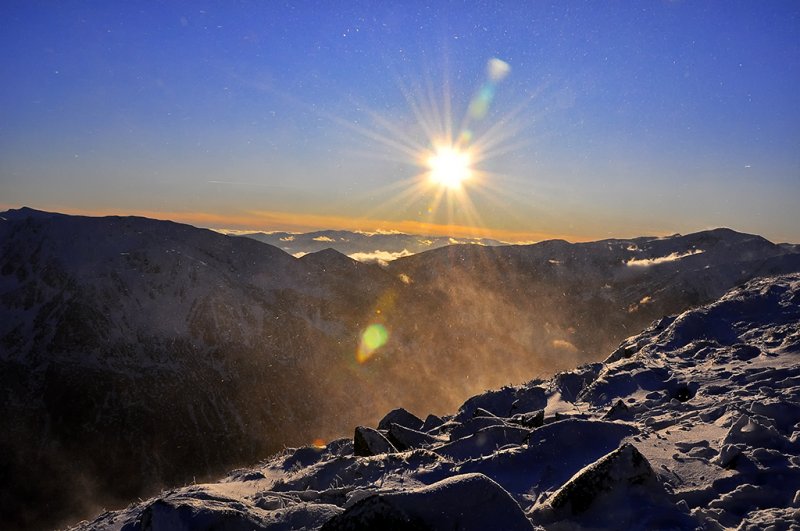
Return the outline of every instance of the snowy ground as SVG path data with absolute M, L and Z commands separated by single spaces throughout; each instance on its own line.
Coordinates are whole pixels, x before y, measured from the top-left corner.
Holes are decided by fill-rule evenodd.
M 252 469 L 236 470 L 217 483 L 182 487 L 75 527 L 82 530 L 245 529 L 291 530 L 424 529 L 500 530 L 546 529 L 800 529 L 800 274 L 753 281 L 709 305 L 658 321 L 641 334 L 625 341 L 606 361 L 517 387 L 507 387 L 470 398 L 453 416 L 419 418 L 401 409 L 390 412 L 377 428 L 356 427 L 354 437 L 331 441 L 326 447 L 289 449 Z

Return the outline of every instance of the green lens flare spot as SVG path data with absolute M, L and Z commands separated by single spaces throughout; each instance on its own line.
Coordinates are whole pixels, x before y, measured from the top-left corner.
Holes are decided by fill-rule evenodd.
M 380 324 L 372 324 L 364 332 L 362 336 L 363 341 L 366 347 L 373 350 L 378 349 L 386 343 L 388 339 L 388 332 L 384 326 Z
M 365 362 L 381 347 L 387 343 L 390 334 L 383 324 L 372 324 L 365 329 L 362 333 L 360 343 L 356 357 L 359 363 Z

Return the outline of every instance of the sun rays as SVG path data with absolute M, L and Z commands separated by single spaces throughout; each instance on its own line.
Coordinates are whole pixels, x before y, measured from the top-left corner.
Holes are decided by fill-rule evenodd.
M 414 174 L 371 193 L 384 200 L 371 203 L 371 211 L 361 213 L 366 217 L 389 211 L 408 212 L 409 207 L 416 208 L 415 217 L 420 221 L 473 227 L 476 235 L 485 231 L 485 225 L 470 196 L 470 191 L 488 192 L 487 180 L 493 179 L 495 175 L 480 168 L 490 150 L 497 150 L 507 143 L 509 131 L 502 127 L 480 127 L 484 134 L 474 132 L 474 125 L 484 125 L 499 82 L 507 75 L 511 67 L 500 59 L 491 59 L 487 66 L 487 78 L 466 108 L 458 126 L 454 118 L 452 97 L 447 80 L 443 80 L 441 100 L 436 99 L 432 83 L 428 79 L 424 90 L 418 86 L 413 89 L 406 88 L 398 79 L 398 83 L 414 118 L 414 126 L 408 129 L 373 111 L 367 111 L 376 130 L 348 126 L 372 141 L 376 141 L 387 150 L 387 159 L 415 168 Z M 390 329 L 391 311 L 383 311 L 386 304 L 379 304 L 371 322 L 361 333 L 355 358 L 359 364 L 368 363 L 378 352 L 391 348 Z
M 495 58 L 488 61 L 484 80 L 467 105 L 456 105 L 449 80 L 443 79 L 439 90 L 430 78 L 417 80 L 410 85 L 404 82 L 409 76 L 396 76 L 396 81 L 413 119 L 412 123 L 395 120 L 383 113 L 371 110 L 365 105 L 358 105 L 368 115 L 370 127 L 363 123 L 345 125 L 366 140 L 368 145 L 360 155 L 392 162 L 415 170 L 403 172 L 404 176 L 381 188 L 362 191 L 368 207 L 358 214 L 365 218 L 388 212 L 400 212 L 421 222 L 475 227 L 476 234 L 485 233 L 486 227 L 472 198 L 479 195 L 484 203 L 491 203 L 493 208 L 500 209 L 506 200 L 503 193 L 495 194 L 498 184 L 488 182 L 502 180 L 502 176 L 483 168 L 486 161 L 506 152 L 519 128 L 512 123 L 514 116 L 493 117 L 489 112 L 501 81 L 510 73 L 511 65 Z M 459 107 L 463 111 L 454 115 Z
M 521 101 L 519 90 L 501 91 L 501 84 L 511 71 L 511 65 L 495 57 L 486 62 L 483 80 L 470 88 L 452 85 L 446 61 L 425 65 L 424 72 L 441 72 L 441 78 L 400 73 L 390 66 L 390 75 L 406 105 L 392 106 L 357 99 L 352 93 L 344 95 L 357 115 L 338 114 L 318 107 L 309 110 L 339 126 L 342 132 L 353 134 L 345 153 L 346 157 L 373 165 L 373 173 L 360 182 L 353 184 L 346 201 L 349 214 L 354 224 L 361 224 L 369 230 L 371 220 L 379 219 L 406 225 L 410 223 L 437 228 L 437 233 L 445 233 L 451 227 L 464 237 L 484 237 L 509 232 L 507 228 L 521 226 L 528 221 L 521 214 L 537 185 L 531 181 L 530 167 L 505 169 L 507 158 L 525 152 L 536 139 L 531 126 L 553 107 L 541 99 L 543 86 L 525 91 Z M 302 105 L 294 96 L 281 94 L 290 103 Z M 499 96 L 503 103 L 495 107 L 495 99 Z

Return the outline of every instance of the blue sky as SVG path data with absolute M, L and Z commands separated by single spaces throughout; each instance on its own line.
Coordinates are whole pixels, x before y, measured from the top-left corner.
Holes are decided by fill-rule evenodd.
M 580 239 L 689 231 L 718 226 L 763 234 L 774 240 L 800 242 L 800 8 L 797 2 L 418 2 L 279 3 L 275 2 L 4 2 L 0 9 L 0 192 L 0 204 L 89 213 L 142 213 L 206 226 L 255 229 L 376 228 L 494 235 L 506 239 L 537 239 L 552 236 Z M 468 125 L 475 138 L 496 141 L 497 153 L 475 164 L 479 177 L 459 191 L 439 190 L 425 182 L 425 152 L 443 139 L 431 137 L 420 122 L 459 132 L 470 101 L 485 81 L 487 60 L 501 58 L 512 70 L 496 87 L 488 115 Z

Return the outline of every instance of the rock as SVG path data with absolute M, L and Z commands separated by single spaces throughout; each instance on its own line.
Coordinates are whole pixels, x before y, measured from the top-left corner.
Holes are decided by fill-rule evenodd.
M 774 427 L 764 425 L 756 419 L 747 415 L 741 415 L 731 426 L 728 432 L 722 442 L 723 445 L 730 444 L 742 444 L 752 447 L 772 448 L 778 450 L 783 450 L 790 449 L 794 446 L 792 442 L 784 436 L 779 433 Z
M 303 447 L 294 451 L 292 455 L 287 458 L 283 466 L 284 470 L 289 470 L 298 467 L 307 467 L 319 461 L 325 454 L 325 448 L 311 447 Z
M 783 434 L 791 434 L 793 427 L 800 422 L 800 405 L 795 403 L 777 399 L 772 399 L 764 402 L 760 401 L 753 401 L 750 405 L 750 410 L 753 414 L 762 416 L 771 420 L 774 424 L 776 429 Z
M 482 474 L 473 473 L 454 476 L 425 487 L 405 492 L 377 494 L 361 500 L 341 514 L 334 517 L 322 527 L 322 531 L 364 531 L 378 529 L 406 531 L 434 531 L 450 529 L 465 531 L 483 531 L 496 529 L 506 531 L 532 531 L 532 526 L 519 506 L 509 494 L 495 482 Z
M 496 390 L 488 391 L 483 394 L 475 396 L 467 400 L 460 408 L 455 418 L 456 420 L 463 421 L 474 417 L 477 410 L 482 409 L 499 417 L 508 417 L 514 414 L 535 411 L 546 408 L 547 402 L 544 388 L 519 386 L 521 387 L 506 387 Z
M 606 413 L 603 417 L 603 419 L 611 420 L 616 419 L 626 418 L 630 416 L 630 410 L 628 406 L 620 398 Z
M 724 468 L 735 468 L 736 460 L 742 453 L 741 447 L 744 445 L 724 444 L 721 448 L 718 456 L 715 461 L 720 466 Z
M 500 426 L 505 425 L 504 420 L 498 417 L 491 416 L 493 417 L 477 417 L 467 420 L 462 424 L 453 426 L 449 433 L 450 440 L 453 441 L 469 436 L 482 429 L 492 426 Z
M 519 389 L 516 395 L 516 399 L 512 404 L 509 415 L 523 413 L 534 412 L 545 408 L 547 404 L 545 389 L 541 387 L 524 388 Z
M 658 483 L 654 472 L 647 461 L 632 444 L 627 443 L 580 471 L 556 492 L 549 503 L 554 510 L 564 513 L 579 514 L 587 510 L 600 493 L 622 486 Z
M 423 425 L 420 429 L 420 431 L 427 432 L 442 425 L 445 422 L 441 418 L 433 414 L 429 414 L 424 421 Z
M 353 442 L 354 451 L 354 455 L 359 456 L 369 456 L 396 452 L 397 450 L 387 438 L 377 430 L 368 427 L 358 426 L 355 430 Z
M 507 445 L 522 445 L 530 434 L 531 430 L 515 426 L 495 425 L 481 429 L 474 433 L 433 449 L 437 454 L 460 460 L 486 456 Z
M 330 442 L 326 445 L 326 451 L 332 455 L 342 456 L 349 455 L 353 455 L 353 440 L 350 438 L 339 438 L 341 439 L 336 439 Z
M 555 522 L 569 521 L 576 525 L 602 529 L 610 528 L 627 529 L 694 529 L 699 525 L 685 512 L 685 508 L 677 507 L 672 501 L 647 460 L 632 444 L 625 444 L 581 470 L 557 490 L 544 505 L 535 509 L 531 516 L 534 522 L 548 527 Z
M 434 436 L 393 423 L 388 431 L 387 438 L 397 449 L 401 451 L 413 448 L 420 448 L 424 446 L 428 446 L 441 441 Z
M 393 422 L 394 423 L 414 430 L 420 430 L 423 425 L 423 421 L 403 408 L 398 408 L 391 411 L 379 422 L 378 427 L 379 430 L 388 430 Z
M 583 389 L 590 383 L 596 379 L 603 364 L 592 364 L 582 366 L 574 370 L 556 374 L 552 380 L 555 387 L 561 394 L 562 399 L 571 402 L 576 400 Z
M 731 351 L 731 357 L 738 360 L 743 361 L 749 360 L 757 357 L 761 354 L 761 350 L 757 346 L 743 344 L 734 346 Z
M 402 511 L 381 495 L 372 495 L 360 501 L 342 514 L 335 516 L 323 525 L 321 531 L 362 531 L 381 530 L 404 531 L 435 531 L 421 520 Z
M 509 420 L 510 422 L 517 425 L 529 428 L 534 428 L 541 427 L 544 423 L 544 409 L 534 412 L 515 414 Z
M 670 380 L 666 382 L 669 394 L 671 400 L 675 400 L 678 402 L 685 402 L 693 398 L 696 394 L 699 386 L 696 382 L 686 382 Z
M 263 522 L 253 516 L 248 508 L 239 502 L 218 497 L 207 499 L 199 499 L 186 496 L 179 496 L 172 498 L 165 498 L 156 500 L 146 507 L 142 513 L 139 525 L 128 526 L 126 530 L 149 531 L 209 531 L 219 529 L 229 531 L 247 531 L 263 527 Z
M 473 411 L 473 416 L 474 418 L 483 417 L 496 417 L 498 416 L 489 411 L 482 408 L 476 408 L 474 412 Z

